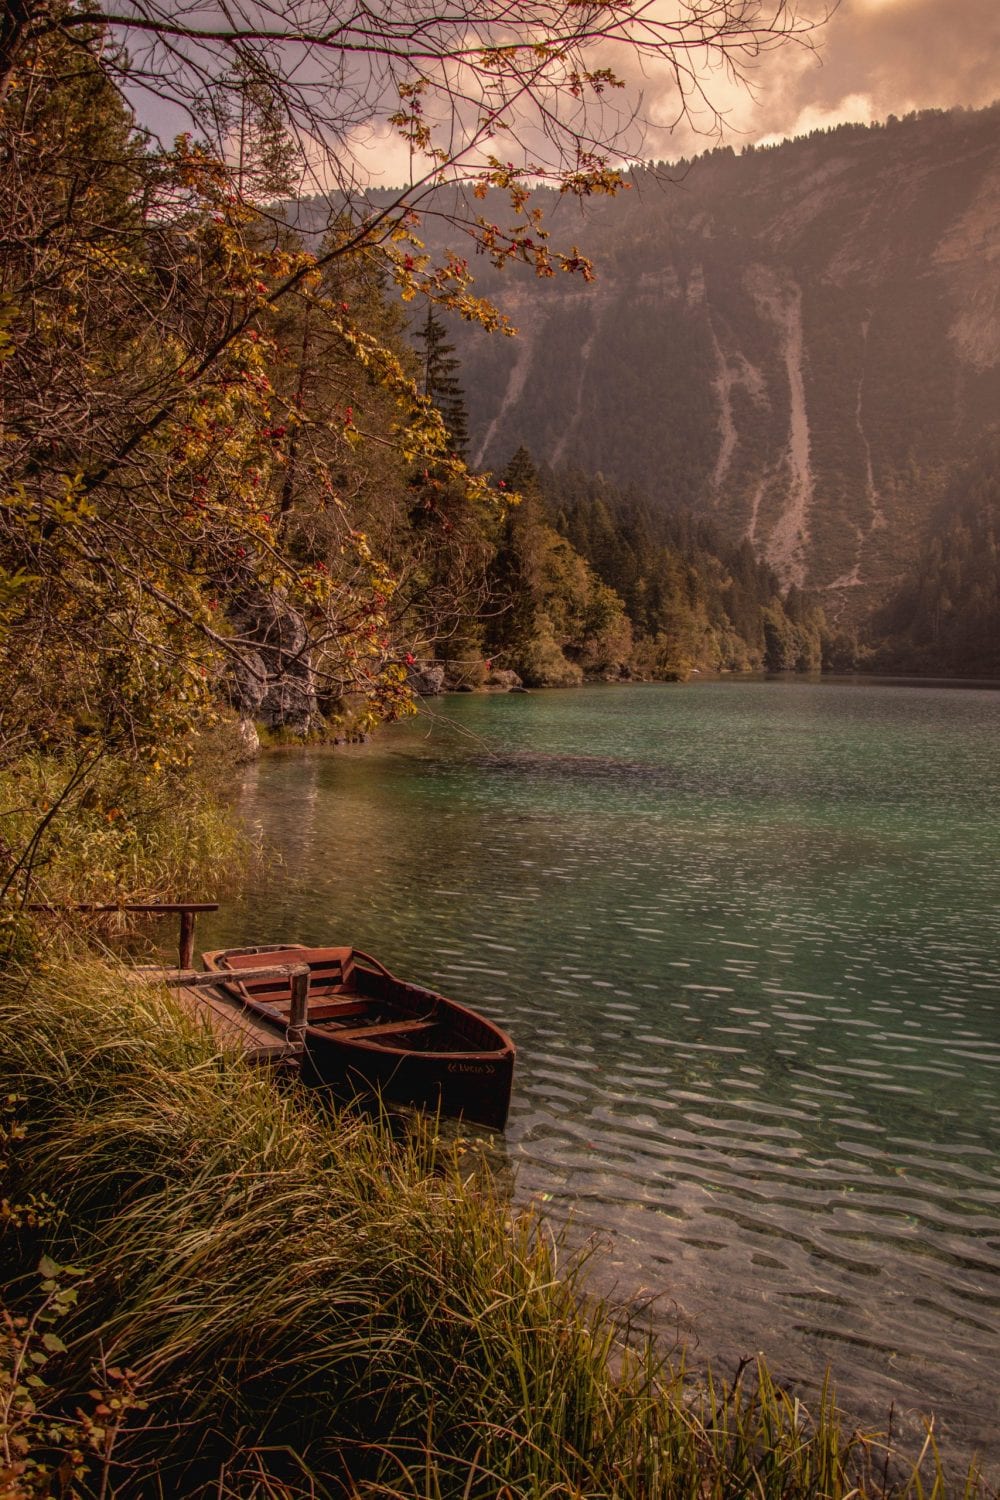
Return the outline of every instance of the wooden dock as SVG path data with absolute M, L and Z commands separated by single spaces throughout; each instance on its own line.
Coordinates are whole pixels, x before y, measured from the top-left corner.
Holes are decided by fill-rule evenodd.
M 310 971 L 306 963 L 249 967 L 241 972 L 242 979 L 280 979 L 288 982 L 290 993 L 289 1010 L 276 1009 L 274 1027 L 257 1018 L 212 972 L 142 966 L 129 971 L 136 982 L 166 985 L 183 1010 L 207 1027 L 222 1047 L 238 1050 L 255 1062 L 297 1068 L 302 1052 L 308 1011 Z
M 256 1063 L 294 1068 L 298 1066 L 309 1004 L 309 967 L 302 963 L 260 967 L 242 972 L 241 979 L 281 978 L 288 981 L 290 996 L 289 1014 L 280 1016 L 280 1027 L 271 1028 L 254 1016 L 239 999 L 221 986 L 214 975 L 191 968 L 197 914 L 218 910 L 216 902 L 71 903 L 67 906 L 41 902 L 29 904 L 28 910 L 51 913 L 67 910 L 93 914 L 123 912 L 152 915 L 176 914 L 180 917 L 178 949 L 179 966 L 176 970 L 142 964 L 128 971 L 136 982 L 165 984 L 183 1010 L 205 1025 L 224 1048 L 239 1051 Z
M 297 1067 L 299 1048 L 288 1041 L 286 1035 L 261 1023 L 238 1001 L 217 987 L 171 986 L 171 994 L 182 1009 L 210 1029 L 223 1048 L 242 1052 L 249 1060 L 267 1066 L 279 1065 L 289 1068 Z

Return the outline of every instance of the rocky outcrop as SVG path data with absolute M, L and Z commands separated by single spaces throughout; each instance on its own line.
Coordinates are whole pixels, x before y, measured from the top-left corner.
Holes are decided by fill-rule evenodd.
M 443 665 L 430 663 L 425 665 L 410 665 L 407 671 L 407 687 L 417 697 L 439 696 L 446 691 L 446 673 Z
M 228 698 L 241 719 L 255 720 L 270 729 L 283 728 L 304 736 L 314 725 L 319 717 L 316 681 L 310 658 L 308 630 L 301 616 L 275 591 L 253 590 L 230 604 L 228 612 L 234 645 L 240 646 L 240 656 L 232 661 L 227 682 Z
M 237 764 L 248 764 L 259 756 L 261 749 L 260 738 L 255 723 L 248 719 L 240 719 L 237 724 L 234 739 L 234 758 Z
M 263 657 L 258 652 L 249 650 L 230 660 L 225 685 L 226 693 L 231 705 L 244 721 L 252 721 L 258 717 L 259 710 L 267 691 L 268 673 Z
M 523 681 L 516 671 L 506 669 L 493 669 L 489 672 L 486 682 L 487 690 L 509 692 L 523 689 Z
M 407 687 L 416 697 L 430 697 L 452 692 L 473 692 L 479 690 L 490 692 L 513 692 L 524 691 L 523 681 L 517 672 L 507 669 L 491 668 L 480 681 L 469 680 L 468 675 L 450 676 L 444 664 L 429 663 L 424 665 L 412 664 L 407 668 Z

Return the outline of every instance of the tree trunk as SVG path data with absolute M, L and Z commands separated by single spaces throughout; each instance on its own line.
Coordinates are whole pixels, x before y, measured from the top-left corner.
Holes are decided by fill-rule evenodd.
M 0 0 L 0 104 L 5 100 L 13 70 L 30 25 L 34 7 L 34 0 Z

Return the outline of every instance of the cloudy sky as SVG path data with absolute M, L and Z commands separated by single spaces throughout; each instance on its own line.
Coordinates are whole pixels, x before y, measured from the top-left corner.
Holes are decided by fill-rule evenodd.
M 609 94 L 609 104 L 629 114 L 639 92 L 647 130 L 643 141 L 629 131 L 621 144 L 631 155 L 669 160 L 699 152 L 723 140 L 734 146 L 775 140 L 848 121 L 870 122 L 928 107 L 980 107 L 1000 99 L 1000 0 L 838 0 L 789 0 L 795 14 L 818 19 L 832 5 L 834 13 L 808 37 L 809 46 L 786 41 L 745 66 L 746 81 L 741 83 L 722 66 L 702 79 L 713 109 L 678 114 L 678 94 L 667 63 L 640 64 L 631 52 L 614 47 L 606 58 L 596 54 L 592 66 L 608 65 L 630 85 L 624 96 Z M 341 88 L 359 101 L 351 128 L 339 130 L 340 153 L 353 158 L 358 180 L 380 187 L 409 181 L 414 167 L 407 146 L 387 120 L 395 98 L 378 83 L 377 59 Z M 163 103 L 162 92 L 135 97 L 139 116 L 168 139 L 188 121 Z M 656 25 L 669 25 L 699 9 L 698 0 L 643 0 L 641 7 Z M 451 148 L 480 113 L 470 104 L 455 130 L 447 100 L 440 120 Z M 544 143 L 539 154 L 530 124 L 520 134 L 527 159 L 545 160 Z M 293 17 L 310 9 L 311 0 L 283 0 Z M 176 0 L 183 16 L 197 10 L 200 0 Z M 471 168 L 481 156 L 460 153 L 459 162 Z M 383 0 L 382 10 L 391 17 L 395 0 Z M 761 13 L 768 14 L 778 0 L 764 0 Z M 318 168 L 315 186 L 329 185 Z M 252 14 L 255 0 L 236 6 Z M 223 1 L 208 0 L 209 14 Z M 416 11 L 431 0 L 413 0 Z M 342 101 L 335 93 L 335 115 Z
M 1000 0 L 842 0 L 831 19 L 815 36 L 816 52 L 787 44 L 759 61 L 754 72 L 756 98 L 718 78 L 713 91 L 717 103 L 726 111 L 727 137 L 736 147 L 742 142 L 779 138 L 846 121 L 870 121 L 927 107 L 983 106 L 1000 98 Z M 672 155 L 699 148 L 687 127 L 657 132 L 657 155 Z M 652 119 L 669 121 L 672 109 L 669 98 L 658 99 L 646 91 Z
M 840 0 L 827 20 L 809 36 L 809 47 L 786 41 L 747 66 L 750 89 L 721 70 L 704 77 L 706 95 L 723 119 L 721 139 L 734 146 L 778 140 L 847 121 L 871 122 L 918 109 L 962 105 L 979 108 L 1000 99 L 1000 0 Z M 634 137 L 627 143 L 639 157 L 669 160 L 697 153 L 719 143 L 718 122 L 709 110 L 678 121 L 678 96 L 667 68 L 640 70 L 617 53 L 601 59 L 630 84 L 628 99 L 641 90 L 647 130 L 641 146 Z M 409 167 L 406 149 L 382 118 L 382 122 L 358 130 L 352 142 L 364 177 L 377 186 L 406 181 Z M 826 14 L 834 0 L 793 0 L 797 14 L 816 19 Z M 651 12 L 663 18 L 678 0 L 651 0 Z

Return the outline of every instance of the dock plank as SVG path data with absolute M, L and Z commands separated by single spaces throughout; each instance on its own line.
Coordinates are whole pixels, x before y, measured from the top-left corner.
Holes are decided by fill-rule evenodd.
M 253 1060 L 264 1063 L 289 1063 L 294 1057 L 283 1032 L 269 1028 L 225 991 L 214 987 L 197 989 L 181 986 L 170 990 L 183 1009 L 209 1027 L 223 1045 L 241 1051 Z

